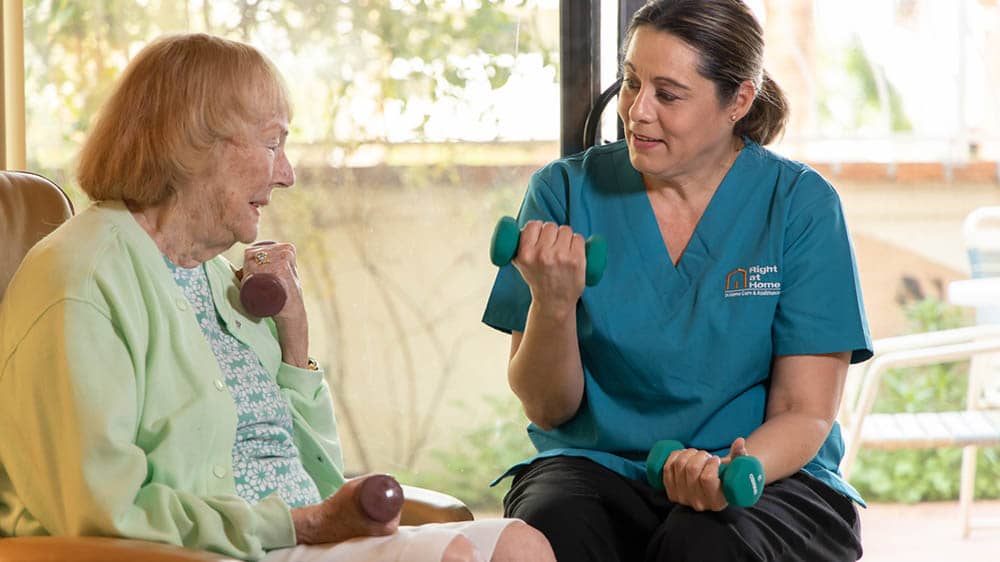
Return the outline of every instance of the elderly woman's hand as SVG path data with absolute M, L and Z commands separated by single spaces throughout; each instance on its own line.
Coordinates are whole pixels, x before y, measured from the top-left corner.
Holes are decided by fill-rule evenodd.
M 358 499 L 359 489 L 365 478 L 350 479 L 335 493 L 319 504 L 305 507 L 292 509 L 291 513 L 298 544 L 336 543 L 358 537 L 391 535 L 399 528 L 400 515 L 387 522 L 383 523 L 372 520 L 364 512 Z
M 301 287 L 296 268 L 296 249 L 292 243 L 272 243 L 265 245 L 256 245 L 248 247 L 244 252 L 243 279 L 252 274 L 267 273 L 274 275 L 282 285 L 287 296 L 286 304 L 273 318 L 277 326 L 283 361 L 297 367 L 304 368 L 308 366 L 308 324 Z

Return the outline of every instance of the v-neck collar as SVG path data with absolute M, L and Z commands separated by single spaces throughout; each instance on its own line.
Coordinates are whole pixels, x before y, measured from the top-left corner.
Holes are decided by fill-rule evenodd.
M 629 229 L 642 260 L 646 265 L 644 269 L 658 294 L 668 296 L 670 301 L 674 302 L 691 288 L 713 261 L 716 245 L 722 241 L 729 226 L 737 221 L 742 206 L 740 193 L 747 168 L 754 161 L 758 145 L 744 138 L 744 146 L 723 178 L 698 222 L 680 260 L 674 265 L 662 236 L 640 173 L 632 167 L 627 151 L 618 152 L 620 187 L 625 194 L 621 208 L 623 224 L 633 225 Z

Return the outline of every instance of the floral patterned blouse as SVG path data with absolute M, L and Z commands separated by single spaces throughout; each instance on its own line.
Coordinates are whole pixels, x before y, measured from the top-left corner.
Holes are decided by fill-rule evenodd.
M 226 330 L 216 310 L 203 265 L 188 269 L 179 267 L 164 256 L 176 282 L 195 311 L 200 328 L 211 348 L 234 401 L 238 415 L 236 439 L 232 451 L 234 476 L 237 493 L 249 503 L 255 503 L 276 491 L 289 506 L 295 507 L 318 503 L 321 499 L 318 489 L 305 470 L 293 441 L 293 422 L 290 408 L 276 382 L 267 372 L 254 352 Z

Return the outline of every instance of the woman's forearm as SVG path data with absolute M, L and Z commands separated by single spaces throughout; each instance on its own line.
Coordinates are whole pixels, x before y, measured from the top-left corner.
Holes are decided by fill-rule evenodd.
M 282 353 L 282 361 L 290 365 L 300 368 L 307 368 L 309 358 L 308 349 L 309 337 L 307 321 L 289 322 L 276 318 L 279 343 Z
M 765 422 L 747 438 L 747 453 L 758 458 L 764 466 L 766 481 L 770 482 L 794 474 L 814 457 L 830 432 L 837 414 L 850 357 L 849 351 L 816 355 L 778 356 L 773 362 L 771 383 Z
M 321 542 L 318 537 L 321 535 L 321 526 L 318 520 L 318 510 L 317 506 L 304 506 L 306 507 L 291 508 L 290 513 L 296 537 L 296 544 L 316 544 Z
M 577 335 L 575 306 L 567 309 L 550 309 L 536 302 L 529 309 L 525 330 L 512 354 L 508 372 L 509 386 L 522 402 L 527 418 L 546 431 L 565 422 L 577 412 L 583 397 L 584 379 Z
M 817 453 L 831 430 L 832 422 L 823 418 L 805 413 L 789 411 L 770 418 L 747 438 L 747 450 L 749 454 L 758 458 L 764 467 L 766 482 L 771 482 L 792 475 L 808 463 Z

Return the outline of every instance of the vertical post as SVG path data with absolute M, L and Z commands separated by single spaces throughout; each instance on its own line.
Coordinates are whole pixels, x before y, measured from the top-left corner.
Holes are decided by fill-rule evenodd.
M 957 22 L 958 62 L 956 76 L 957 86 L 956 90 L 957 94 L 956 112 L 957 122 L 957 146 L 951 157 L 953 161 L 966 162 L 970 161 L 970 136 L 967 109 L 967 40 L 969 31 L 968 26 L 968 11 L 967 0 L 959 0 L 957 8 L 958 12 Z
M 5 169 L 26 169 L 24 67 L 23 0 L 3 0 L 2 38 L 3 64 L 3 150 L 4 158 L 3 165 Z
M 6 159 L 6 136 L 5 101 L 5 88 L 3 82 L 0 80 L 0 170 L 7 170 Z M 4 54 L 6 50 L 4 46 L 5 35 L 4 30 L 4 10 L 0 7 L 0 77 L 5 76 Z
M 618 28 L 619 30 L 617 43 L 620 52 L 624 40 L 626 31 L 634 13 L 645 4 L 645 0 L 619 0 Z
M 600 93 L 600 0 L 560 0 L 560 57 L 561 155 L 566 156 L 583 150 L 582 137 L 587 115 Z
M 634 13 L 645 4 L 645 0 L 619 0 L 618 26 L 617 53 L 620 55 L 624 45 L 625 37 L 628 27 Z M 624 138 L 624 129 L 622 121 L 619 117 L 617 120 L 617 137 L 619 140 Z M 620 59 L 617 64 L 620 64 Z

